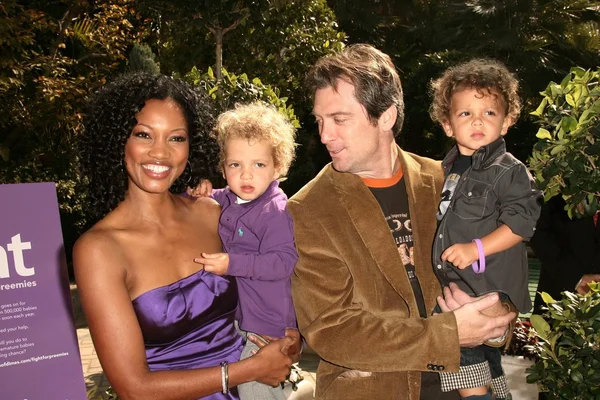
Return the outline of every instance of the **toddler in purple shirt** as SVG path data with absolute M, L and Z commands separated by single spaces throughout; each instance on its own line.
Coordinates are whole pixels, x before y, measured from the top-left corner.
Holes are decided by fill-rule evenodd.
M 235 277 L 238 285 L 239 301 L 236 317 L 240 331 L 245 338 L 250 334 L 259 337 L 284 337 L 288 329 L 298 329 L 291 296 L 290 278 L 298 258 L 294 240 L 292 219 L 286 208 L 288 198 L 279 187 L 278 179 L 286 175 L 295 154 L 295 129 L 289 121 L 273 107 L 261 102 L 246 105 L 239 105 L 219 116 L 215 129 L 220 150 L 220 166 L 228 186 L 224 189 L 212 190 L 211 195 L 222 207 L 219 225 L 219 234 L 223 244 L 224 252 L 211 254 L 204 253 L 193 261 L 203 264 L 206 271 L 219 275 L 229 275 Z M 237 386 L 241 400 L 286 399 L 280 386 L 275 388 L 257 382 L 251 382 Z M 259 347 L 247 340 L 241 358 L 248 358 Z M 205 180 L 196 192 L 206 192 L 208 184 Z

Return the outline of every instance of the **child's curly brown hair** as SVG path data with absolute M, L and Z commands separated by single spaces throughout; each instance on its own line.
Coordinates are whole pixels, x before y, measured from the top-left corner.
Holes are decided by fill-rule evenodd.
M 279 171 L 280 177 L 285 176 L 295 156 L 296 142 L 295 144 L 296 130 L 289 120 L 274 107 L 263 102 L 258 101 L 248 104 L 236 104 L 235 108 L 219 115 L 215 129 L 217 141 L 220 149 L 219 154 L 221 170 L 226 157 L 225 150 L 227 141 L 231 139 L 243 139 L 249 141 L 265 141 L 272 145 L 275 166 Z
M 500 61 L 479 58 L 448 68 L 441 77 L 431 82 L 431 91 L 433 99 L 429 112 L 432 119 L 440 123 L 447 121 L 450 117 L 451 103 L 453 94 L 465 89 L 475 89 L 485 94 L 498 95 L 504 105 L 505 115 L 511 118 L 511 123 L 515 123 L 520 113 L 521 103 L 518 93 L 518 80 Z

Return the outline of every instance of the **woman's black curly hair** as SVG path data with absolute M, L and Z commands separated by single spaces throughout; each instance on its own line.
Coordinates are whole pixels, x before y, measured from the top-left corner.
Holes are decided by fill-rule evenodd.
M 88 222 L 93 223 L 102 218 L 119 204 L 124 198 L 128 183 L 127 173 L 124 167 L 124 153 L 125 145 L 137 121 L 136 116 L 148 100 L 155 99 L 173 99 L 182 109 L 188 125 L 189 162 L 181 176 L 171 185 L 170 192 L 181 193 L 188 186 L 195 187 L 201 177 L 211 178 L 215 175 L 218 164 L 218 148 L 211 132 L 214 122 L 214 111 L 210 99 L 202 92 L 191 87 L 185 82 L 162 75 L 154 75 L 143 72 L 135 72 L 121 76 L 98 91 L 89 101 L 89 109 L 84 119 L 84 129 L 79 141 L 80 173 L 86 184 L 86 200 L 85 205 Z

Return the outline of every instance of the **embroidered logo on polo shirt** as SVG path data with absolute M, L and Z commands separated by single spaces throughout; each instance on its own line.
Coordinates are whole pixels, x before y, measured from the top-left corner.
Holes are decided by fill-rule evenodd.
M 240 237 L 243 236 L 244 232 L 243 231 L 241 228 L 238 228 L 238 234 Z

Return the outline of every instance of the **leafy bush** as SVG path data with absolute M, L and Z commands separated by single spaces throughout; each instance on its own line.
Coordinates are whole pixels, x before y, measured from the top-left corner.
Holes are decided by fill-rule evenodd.
M 2 20 L 0 27 L 0 138 L 0 184 L 39 182 L 56 182 L 67 261 L 71 258 L 71 246 L 86 224 L 82 208 L 85 198 L 79 187 L 81 179 L 77 171 L 78 164 L 76 145 L 87 97 L 121 71 L 126 59 L 126 52 L 131 43 L 143 39 L 146 30 L 129 0 L 100 0 L 92 2 L 72 1 L 56 1 L 50 2 L 9 0 L 1 2 Z
M 160 68 L 156 60 L 156 55 L 153 53 L 151 48 L 146 44 L 142 44 L 134 43 L 133 47 L 129 55 L 128 62 L 130 71 L 144 71 L 148 72 L 152 74 L 160 74 Z
M 592 400 L 600 398 L 600 284 L 590 284 L 590 290 L 585 296 L 563 291 L 563 298 L 557 301 L 546 293 L 542 293 L 542 298 L 547 305 L 548 310 L 544 315 L 546 319 L 539 315 L 532 315 L 530 320 L 540 340 L 532 347 L 539 360 L 528 370 L 527 383 L 538 383 L 542 390 L 548 391 L 548 398 L 553 399 L 584 400 Z
M 538 341 L 537 335 L 530 321 L 518 319 L 515 325 L 511 342 L 506 352 L 507 355 L 516 356 L 521 356 L 528 359 L 535 359 L 536 356 L 532 349 Z
M 191 71 L 185 75 L 184 80 L 195 86 L 199 85 L 204 88 L 207 92 L 216 102 L 218 113 L 231 109 L 237 102 L 246 103 L 256 100 L 261 100 L 274 106 L 283 114 L 286 115 L 295 128 L 299 128 L 300 124 L 296 116 L 292 105 L 286 105 L 287 97 L 279 97 L 279 90 L 269 85 L 263 84 L 259 78 L 255 78 L 250 81 L 245 73 L 238 75 L 228 72 L 222 68 L 222 78 L 219 83 L 211 67 L 206 73 L 202 73 L 194 66 Z
M 543 98 L 538 108 L 530 114 L 538 117 L 541 125 L 536 135 L 539 140 L 535 146 L 532 155 L 529 159 L 529 164 L 539 186 L 543 191 L 546 200 L 561 193 L 567 204 L 566 208 L 570 217 L 592 216 L 600 207 L 598 200 L 600 196 L 600 89 L 599 85 L 600 69 L 595 71 L 578 68 L 572 68 L 570 73 L 559 84 L 551 82 L 541 94 Z

